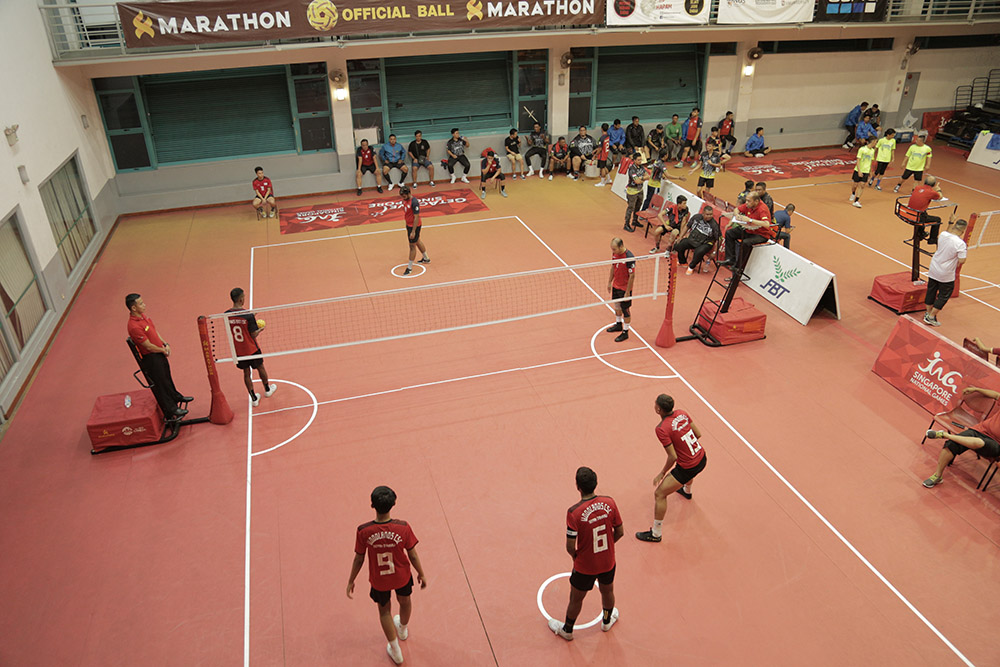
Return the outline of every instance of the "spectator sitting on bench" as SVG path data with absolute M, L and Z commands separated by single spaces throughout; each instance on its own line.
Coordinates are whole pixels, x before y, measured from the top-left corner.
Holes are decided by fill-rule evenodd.
M 367 139 L 362 139 L 359 147 L 356 152 L 356 179 L 357 189 L 356 193 L 359 197 L 362 193 L 362 184 L 364 175 L 367 171 L 371 173 L 375 176 L 377 187 L 377 192 L 382 193 L 381 178 L 381 171 L 378 167 L 377 158 L 374 149 L 371 148 Z
M 980 457 L 995 460 L 1000 456 L 1000 409 L 995 405 L 989 414 L 980 422 L 956 435 L 946 431 L 927 430 L 927 439 L 943 439 L 947 441 L 939 455 L 936 471 L 922 483 L 926 488 L 931 488 L 943 482 L 942 476 L 945 468 L 960 454 L 970 449 L 975 450 Z M 976 392 L 988 398 L 1000 399 L 1000 392 L 982 388 L 968 387 L 962 393 L 967 394 Z
M 264 169 L 259 166 L 255 168 L 255 178 L 252 184 L 255 195 L 252 204 L 261 217 L 267 217 L 271 218 L 275 217 L 274 211 L 276 204 L 271 180 L 264 175 Z
M 571 150 L 564 137 L 559 137 L 556 144 L 552 145 L 550 149 L 550 156 L 548 168 L 549 172 L 548 180 L 552 180 L 552 174 L 557 168 L 566 171 L 568 176 L 571 176 L 570 171 L 571 167 L 570 162 L 570 152 Z
M 406 153 L 402 145 L 397 142 L 395 134 L 389 134 L 389 143 L 383 144 L 379 152 L 379 156 L 383 163 L 382 171 L 388 182 L 388 190 L 392 191 L 396 184 L 392 182 L 391 169 L 398 169 L 400 172 L 399 184 L 402 185 L 405 181 L 408 169 L 405 163 L 405 157 Z

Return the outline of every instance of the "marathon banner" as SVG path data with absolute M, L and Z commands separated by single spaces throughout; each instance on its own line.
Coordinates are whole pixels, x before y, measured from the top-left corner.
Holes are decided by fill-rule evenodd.
M 745 158 L 728 163 L 726 169 L 742 176 L 753 177 L 763 176 L 777 180 L 853 173 L 856 165 L 856 157 L 851 153 L 841 152 L 837 154 L 816 157 L 758 158 Z
M 968 351 L 908 316 L 901 316 L 878 356 L 872 370 L 890 384 L 930 413 L 937 414 L 958 407 L 964 388 L 972 386 L 1000 391 L 1000 369 Z
M 606 22 L 607 26 L 638 25 L 706 24 L 708 24 L 711 0 L 606 0 Z
M 400 197 L 382 197 L 286 209 L 279 209 L 280 234 L 288 234 L 323 230 L 374 223 L 404 220 L 403 201 Z M 464 188 L 430 193 L 415 196 L 419 204 L 419 214 L 422 218 L 488 210 L 488 208 L 472 190 Z
M 757 25 L 764 24 L 805 23 L 812 22 L 815 5 L 815 0 L 719 0 L 718 15 L 717 23 L 722 24 L 748 24 Z
M 818 5 L 814 21 L 821 22 L 856 22 L 883 21 L 887 15 L 888 0 L 879 0 L 864 2 L 845 0 L 818 0 Z
M 207 44 L 337 36 L 353 34 L 401 33 L 444 30 L 467 30 L 558 25 L 596 25 L 603 21 L 602 0 L 463 0 L 441 3 L 411 0 L 205 0 L 185 0 L 174 2 L 117 3 L 117 10 L 128 48 Z

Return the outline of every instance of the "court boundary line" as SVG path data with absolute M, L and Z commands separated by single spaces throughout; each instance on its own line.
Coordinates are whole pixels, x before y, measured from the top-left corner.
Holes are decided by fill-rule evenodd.
M 758 450 L 680 373 L 651 347 L 637 332 L 637 337 L 659 357 L 663 362 L 692 393 L 753 453 L 756 458 L 766 466 L 785 487 L 793 493 L 812 514 L 822 522 L 835 537 L 855 555 L 868 570 L 878 578 L 895 597 L 899 600 L 968 667 L 976 666 L 878 570 L 828 519 L 786 478 L 778 471 L 762 453 Z M 527 230 L 547 248 L 557 260 L 566 266 L 570 266 L 519 217 L 515 216 Z M 591 287 L 578 275 L 578 280 L 593 291 Z

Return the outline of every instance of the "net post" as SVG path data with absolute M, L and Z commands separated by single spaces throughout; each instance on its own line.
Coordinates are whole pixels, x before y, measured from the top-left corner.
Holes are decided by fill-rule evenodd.
M 967 228 L 962 240 L 968 245 L 972 237 L 972 235 L 977 225 L 979 214 L 976 212 L 972 212 L 969 217 Z
M 660 269 L 660 260 L 654 260 L 654 274 L 653 287 L 652 298 L 655 302 L 658 296 L 659 277 Z
M 669 250 L 664 258 L 668 263 L 667 289 L 664 319 L 655 340 L 655 344 L 659 347 L 664 348 L 672 347 L 676 343 L 676 339 L 673 328 L 673 319 L 674 303 L 676 292 L 676 277 L 678 265 L 677 254 Z M 658 266 L 660 260 L 656 260 Z
M 211 394 L 211 405 L 209 417 L 209 421 L 214 424 L 224 425 L 232 421 L 234 414 L 221 388 L 218 377 L 217 370 L 208 333 L 207 318 L 199 315 L 198 326 Z

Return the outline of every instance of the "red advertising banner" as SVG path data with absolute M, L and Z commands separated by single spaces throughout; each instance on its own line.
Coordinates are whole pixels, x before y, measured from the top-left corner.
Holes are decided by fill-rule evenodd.
M 932 329 L 907 316 L 899 317 L 896 325 L 877 358 L 872 370 L 894 387 L 933 415 L 957 407 L 965 387 L 974 386 L 1000 391 L 1000 369 L 938 334 Z
M 770 180 L 777 180 L 853 173 L 857 159 L 854 155 L 841 152 L 837 154 L 817 157 L 757 158 L 748 158 L 744 161 L 735 159 L 725 166 L 727 170 L 748 177 L 766 177 Z
M 282 234 L 298 233 L 373 223 L 403 220 L 403 200 L 397 197 L 384 197 L 295 208 L 279 209 L 280 230 Z M 450 215 L 489 210 L 482 200 L 468 188 L 436 192 L 416 197 L 419 203 L 421 217 Z
M 354 34 L 409 33 L 422 31 L 455 30 L 562 25 L 590 25 L 602 23 L 604 7 L 599 0 L 472 0 L 440 3 L 417 0 L 242 0 L 183 0 L 167 2 L 117 3 L 117 9 L 128 48 L 205 44 L 335 36 Z
M 955 112 L 952 110 L 944 110 L 946 111 L 925 112 L 922 117 L 922 128 L 928 132 L 927 140 L 933 140 L 936 135 L 953 116 Z

